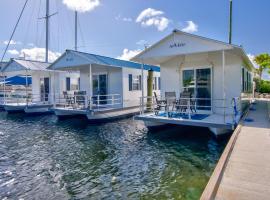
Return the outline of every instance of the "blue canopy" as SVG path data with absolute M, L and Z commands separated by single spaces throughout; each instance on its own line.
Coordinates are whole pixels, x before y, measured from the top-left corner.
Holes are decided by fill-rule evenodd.
M 16 76 L 12 77 L 5 79 L 5 84 L 12 85 L 21 85 L 26 86 L 26 76 Z M 28 85 L 32 84 L 32 78 L 28 76 L 28 78 L 27 76 Z

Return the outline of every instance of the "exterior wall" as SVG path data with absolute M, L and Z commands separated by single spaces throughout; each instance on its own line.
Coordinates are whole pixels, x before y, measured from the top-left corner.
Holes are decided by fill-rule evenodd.
M 40 79 L 45 78 L 49 78 L 50 82 L 50 90 L 49 99 L 52 104 L 53 102 L 53 97 L 54 95 L 57 97 L 62 95 L 64 90 L 65 92 L 66 90 L 66 77 L 76 78 L 80 77 L 78 73 L 60 72 L 59 71 L 55 72 L 46 72 L 36 71 L 32 73 L 32 94 L 34 98 L 35 99 L 40 98 L 41 92 L 41 84 Z
M 113 94 L 119 94 L 122 99 L 123 94 L 122 91 L 122 70 L 121 68 L 111 67 L 105 67 L 94 65 L 92 65 L 92 75 L 99 74 L 107 74 L 107 89 L 108 95 Z M 90 87 L 89 70 L 89 66 L 85 66 L 80 68 L 80 90 L 85 91 L 86 91 L 88 96 L 92 96 L 92 94 L 90 94 Z
M 142 71 L 137 69 L 127 68 L 123 68 L 123 106 L 126 107 L 139 106 L 140 104 L 140 99 L 142 96 L 142 90 L 130 91 L 129 90 L 129 74 L 131 74 L 134 76 L 143 74 L 142 73 Z M 144 78 L 143 82 L 144 88 L 144 96 L 147 96 L 147 81 L 148 71 L 146 70 L 144 70 Z M 154 72 L 153 75 L 153 77 L 160 77 L 160 73 L 158 72 Z M 154 90 L 152 91 L 157 93 L 157 95 L 160 95 L 160 91 L 158 90 Z M 163 87 L 162 83 L 161 86 L 162 87 Z M 162 79 L 161 80 L 162 82 Z
M 123 105 L 123 93 L 122 76 L 122 68 L 111 68 L 108 72 L 108 94 L 118 94 L 113 97 L 121 100 L 116 101 L 115 103 L 121 103 L 121 105 L 118 105 L 122 107 Z M 107 103 L 111 103 L 113 102 L 109 102 Z M 112 98 L 111 96 L 110 98 Z
M 223 78 L 222 63 L 222 52 L 221 51 L 217 52 L 214 52 L 195 54 L 183 56 L 179 56 L 161 64 L 161 92 L 163 97 L 166 91 L 175 91 L 178 98 L 180 96 L 180 92 L 182 92 L 182 70 L 188 68 L 202 68 L 207 67 L 212 68 L 212 98 L 213 112 L 216 113 L 220 113 L 220 114 L 224 112 L 222 108 L 216 108 L 223 106 L 223 86 L 222 82 Z M 227 51 L 226 50 L 225 57 L 225 84 L 226 102 L 226 106 L 231 108 L 226 109 L 226 113 L 232 113 L 231 102 L 233 97 L 241 97 L 241 74 L 242 62 L 241 58 Z
M 88 67 L 86 66 L 82 68 L 80 68 L 80 90 L 82 91 L 86 91 L 87 95 L 90 96 L 91 96 L 90 91 L 90 87 L 89 72 L 89 65 Z

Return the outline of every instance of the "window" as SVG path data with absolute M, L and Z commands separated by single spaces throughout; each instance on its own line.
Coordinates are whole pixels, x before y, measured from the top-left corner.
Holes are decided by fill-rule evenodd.
M 162 78 L 158 77 L 158 90 L 161 90 L 161 79 Z
M 70 91 L 70 86 L 71 84 L 70 77 L 66 77 L 66 90 L 69 91 Z
M 242 68 L 242 92 L 252 92 L 252 78 L 251 73 L 244 68 Z
M 211 88 L 212 84 L 211 75 L 211 68 L 199 68 L 197 69 L 187 69 L 182 71 L 182 91 L 186 91 L 190 92 L 192 97 L 197 98 L 199 98 L 194 101 L 196 101 L 197 109 L 200 110 L 211 110 L 211 103 L 212 105 L 211 98 Z
M 141 78 L 141 75 L 137 75 L 133 76 L 132 74 L 129 74 L 129 91 L 132 91 L 141 90 L 141 80 L 142 82 Z
M 245 90 L 245 86 L 244 88 L 245 83 L 244 78 L 244 68 L 242 68 L 242 92 L 246 91 Z

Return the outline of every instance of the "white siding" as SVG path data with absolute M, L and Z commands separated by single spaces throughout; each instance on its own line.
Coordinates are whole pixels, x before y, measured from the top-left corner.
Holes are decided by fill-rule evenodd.
M 178 98 L 182 89 L 182 70 L 185 68 L 212 67 L 212 96 L 214 105 L 213 112 L 218 113 L 222 113 L 223 109 L 214 107 L 222 107 L 222 101 L 218 100 L 223 98 L 223 92 L 222 77 L 223 79 L 222 70 L 222 52 L 205 53 L 196 54 L 185 56 L 179 56 L 172 59 L 166 62 L 161 64 L 161 84 L 162 86 L 161 91 L 163 96 L 166 91 L 175 91 Z M 240 97 L 241 93 L 241 69 L 242 63 L 241 59 L 237 56 L 228 52 L 225 54 L 226 60 L 225 65 L 225 79 L 226 105 L 228 108 L 231 104 L 232 97 Z M 231 108 L 225 112 L 232 112 Z
M 140 69 L 124 68 L 123 69 L 123 101 L 124 107 L 139 106 L 140 104 L 140 97 L 142 97 L 142 90 L 129 91 L 129 74 L 131 74 L 134 76 L 142 75 L 142 71 Z M 148 71 L 146 70 L 144 70 L 144 78 L 143 82 L 144 88 L 144 96 L 147 96 L 147 81 Z M 154 72 L 153 77 L 160 77 L 159 72 Z M 152 90 L 155 91 L 158 95 L 160 94 L 159 90 Z M 163 86 L 161 82 L 162 88 Z

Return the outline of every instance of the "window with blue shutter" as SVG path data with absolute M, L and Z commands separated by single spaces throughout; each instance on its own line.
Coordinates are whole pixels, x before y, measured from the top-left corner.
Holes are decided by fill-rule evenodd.
M 132 74 L 129 74 L 129 91 L 132 91 Z

